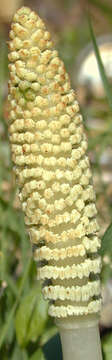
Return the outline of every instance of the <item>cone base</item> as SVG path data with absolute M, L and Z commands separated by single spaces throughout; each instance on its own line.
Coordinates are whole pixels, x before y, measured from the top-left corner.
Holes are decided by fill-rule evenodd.
M 63 320 L 57 320 L 56 323 L 58 327 L 61 339 L 63 355 L 63 360 L 86 360 L 84 359 L 91 360 L 102 360 L 101 346 L 100 339 L 98 323 L 99 318 L 95 317 L 91 317 L 90 319 L 89 315 L 85 320 L 84 317 L 77 320 L 74 319 L 65 321 Z

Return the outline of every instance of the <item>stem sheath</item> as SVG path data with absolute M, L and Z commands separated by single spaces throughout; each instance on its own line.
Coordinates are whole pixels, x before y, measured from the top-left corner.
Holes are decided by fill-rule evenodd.
M 98 323 L 98 318 L 93 318 L 87 317 L 87 319 L 83 318 L 82 319 L 65 321 L 63 320 L 57 320 L 57 326 L 58 326 L 61 339 L 63 355 L 63 360 L 102 360 L 102 356 L 101 349 L 100 339 Z

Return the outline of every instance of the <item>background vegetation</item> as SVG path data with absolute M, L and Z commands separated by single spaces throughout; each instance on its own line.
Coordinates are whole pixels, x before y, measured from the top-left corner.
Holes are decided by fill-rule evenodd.
M 84 117 L 85 127 L 89 140 L 89 156 L 92 164 L 96 194 L 99 222 L 101 226 L 102 248 L 101 253 L 103 266 L 102 267 L 102 284 L 103 306 L 100 323 L 103 353 L 104 360 L 112 360 L 112 242 L 112 226 L 111 222 L 112 212 L 112 116 L 112 78 L 107 79 L 98 49 L 96 40 L 99 35 L 108 35 L 112 46 L 112 7 L 111 0 L 90 0 L 86 1 L 70 0 L 38 0 L 32 1 L 24 1 L 25 5 L 30 6 L 39 13 L 40 16 L 47 20 L 50 29 L 55 39 L 56 46 L 70 74 L 72 81 L 72 86 L 77 89 L 77 95 L 81 105 L 81 109 Z M 7 46 L 8 34 L 12 14 L 19 5 L 23 4 L 22 0 L 11 1 L 5 0 L 0 6 L 0 253 L 0 358 L 3 360 L 39 360 L 62 359 L 60 342 L 53 320 L 48 317 L 47 312 L 47 304 L 42 298 L 40 285 L 36 282 L 36 266 L 32 258 L 32 252 L 29 240 L 25 231 L 23 215 L 20 210 L 19 200 L 17 194 L 15 180 L 12 174 L 12 164 L 10 158 L 10 153 L 7 126 L 8 111 L 7 96 L 8 65 L 7 56 Z M 87 83 L 83 84 L 79 83 L 77 74 L 80 70 L 80 59 L 83 64 L 83 55 L 82 51 L 86 46 L 90 41 L 93 46 L 104 88 L 103 92 L 100 96 L 101 84 L 96 93 L 92 89 L 92 85 Z M 89 9 L 89 19 L 88 14 L 85 10 L 87 5 Z M 94 72 L 94 79 L 96 75 Z

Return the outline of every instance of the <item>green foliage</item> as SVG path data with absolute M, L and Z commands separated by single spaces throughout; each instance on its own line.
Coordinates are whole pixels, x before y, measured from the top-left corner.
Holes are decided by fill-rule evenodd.
M 29 358 L 27 354 L 26 350 L 22 350 L 18 347 L 17 343 L 16 345 L 13 352 L 11 360 L 21 360 L 19 359 L 24 360 L 28 360 Z
M 45 360 L 44 354 L 43 353 L 41 349 L 39 349 L 31 356 L 30 360 Z
M 110 335 L 105 336 L 102 344 L 103 352 L 104 356 L 104 360 L 111 360 L 112 358 L 112 334 Z
M 47 302 L 43 300 L 41 289 L 38 285 L 36 287 L 32 289 L 28 295 L 24 296 L 18 309 L 16 313 L 16 317 L 15 321 L 16 327 L 16 333 L 18 342 L 20 346 L 25 347 L 28 343 L 30 341 L 37 341 L 38 337 L 41 336 L 44 330 L 46 324 L 47 318 L 47 311 L 48 309 Z
M 106 254 L 108 254 L 111 259 L 112 257 L 112 223 L 111 223 L 105 232 L 102 238 L 102 241 L 101 254 L 103 256 Z
M 56 335 L 58 331 L 56 326 L 50 326 L 50 327 L 46 329 L 41 337 L 40 344 L 42 346 L 46 344 L 52 337 Z
M 92 26 L 90 17 L 88 15 L 89 25 L 90 33 L 94 49 L 94 50 L 96 57 L 97 62 L 100 74 L 104 87 L 106 96 L 107 96 L 108 103 L 111 111 L 112 111 L 112 93 L 111 88 L 108 81 L 105 71 L 102 61 L 99 51 L 96 40 Z
M 29 271 L 31 263 L 31 261 L 30 259 L 26 266 L 23 278 L 22 277 L 21 282 L 19 290 L 17 296 L 16 301 L 13 306 L 11 310 L 12 311 L 9 311 L 5 324 L 3 326 L 1 335 L 0 340 L 0 347 L 1 347 L 4 341 L 10 326 L 11 326 L 15 312 L 23 291 L 24 287 Z

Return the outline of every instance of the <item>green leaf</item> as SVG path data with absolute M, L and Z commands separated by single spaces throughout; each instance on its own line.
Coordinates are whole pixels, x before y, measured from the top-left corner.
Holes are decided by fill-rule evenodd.
M 0 336 L 0 348 L 1 348 L 6 338 L 7 334 L 8 331 L 12 321 L 18 304 L 21 298 L 22 293 L 24 288 L 27 277 L 28 276 L 32 261 L 31 259 L 30 259 L 26 266 L 24 273 L 24 275 L 22 279 L 21 284 L 19 289 L 17 298 L 13 306 L 8 315 L 7 320 L 3 327 L 2 326 L 2 330 Z
M 45 360 L 45 357 L 42 350 L 40 349 L 38 349 L 30 358 L 30 360 Z
M 53 326 L 48 329 L 46 329 L 41 337 L 40 341 L 40 345 L 42 346 L 46 344 L 50 339 L 58 333 L 58 330 L 56 326 Z
M 18 293 L 18 290 L 16 285 L 16 281 L 14 281 L 12 277 L 8 274 L 6 274 L 5 279 L 9 287 L 13 294 L 17 297 Z
M 13 308 L 11 310 L 8 315 L 7 321 L 2 328 L 2 330 L 0 340 L 0 349 L 1 347 L 3 344 L 3 343 L 5 340 L 9 327 L 11 323 L 16 309 L 16 305 L 14 304 Z
M 108 335 L 104 337 L 102 348 L 103 346 L 104 360 L 112 360 L 112 334 Z
M 112 254 L 112 223 L 111 223 L 105 232 L 102 238 L 102 244 L 100 252 L 103 257 L 105 254 L 111 255 L 110 256 L 111 258 Z
M 0 85 L 1 83 L 0 90 L 0 118 L 1 120 L 3 109 L 3 88 L 5 77 L 5 66 L 4 68 L 5 63 L 6 51 L 5 39 L 2 38 L 2 40 L 0 35 L 0 37 Z
M 102 265 L 101 278 L 102 284 L 106 284 L 111 277 L 112 277 L 112 270 L 110 266 L 111 265 L 111 261 L 109 264 L 105 264 L 104 261 Z
M 94 50 L 96 57 L 97 62 L 100 74 L 103 84 L 105 91 L 105 92 L 108 102 L 111 112 L 112 110 L 112 93 L 111 88 L 106 75 L 104 67 L 99 51 L 95 37 L 93 29 L 91 22 L 90 16 L 88 14 L 88 18 L 90 33 L 93 44 Z
M 18 341 L 18 342 L 22 347 L 26 346 L 29 340 L 32 341 L 36 341 L 38 338 L 43 332 L 47 319 L 47 310 L 48 306 L 46 301 L 44 301 L 41 291 L 41 287 L 39 286 L 30 291 L 30 294 L 26 295 L 22 300 L 16 315 L 16 333 Z
M 29 359 L 27 354 L 26 350 L 21 350 L 18 345 L 17 343 L 16 345 L 13 352 L 11 359 L 12 360 L 21 360 L 19 359 L 24 360 L 28 360 Z

